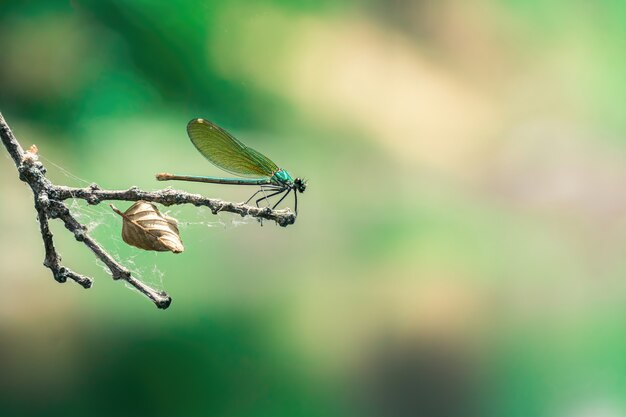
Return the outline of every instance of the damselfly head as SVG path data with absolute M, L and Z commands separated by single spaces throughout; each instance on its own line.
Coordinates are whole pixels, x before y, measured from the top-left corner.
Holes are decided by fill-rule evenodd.
M 307 182 L 303 179 L 299 178 L 296 178 L 294 181 L 294 189 L 302 193 L 304 192 L 307 186 Z

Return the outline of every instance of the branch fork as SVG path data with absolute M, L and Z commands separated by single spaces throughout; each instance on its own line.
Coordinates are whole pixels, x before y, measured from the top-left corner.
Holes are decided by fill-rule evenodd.
M 88 232 L 87 228 L 77 220 L 63 201 L 70 199 L 81 199 L 94 206 L 104 201 L 137 201 L 142 200 L 161 204 L 167 206 L 185 204 L 208 207 L 214 215 L 222 211 L 274 221 L 284 227 L 294 223 L 296 216 L 289 210 L 273 210 L 268 207 L 261 208 L 240 203 L 236 203 L 204 197 L 198 194 L 193 194 L 168 188 L 155 191 L 145 191 L 135 187 L 124 190 L 105 190 L 94 184 L 84 188 L 76 188 L 53 184 L 45 175 L 47 170 L 37 157 L 37 149 L 34 145 L 25 152 L 0 112 L 0 138 L 17 167 L 20 179 L 28 184 L 33 192 L 34 202 L 45 251 L 44 266 L 50 269 L 55 280 L 61 283 L 71 280 L 85 288 L 90 288 L 93 283 L 92 278 L 79 274 L 61 264 L 61 258 L 54 245 L 53 236 L 49 228 L 49 219 L 57 219 L 63 222 L 67 230 L 72 233 L 77 241 L 81 242 L 93 252 L 96 258 L 105 264 L 114 280 L 123 280 L 146 296 L 160 309 L 168 309 L 172 298 L 165 292 L 154 289 L 132 276 L 131 272 L 108 253 Z

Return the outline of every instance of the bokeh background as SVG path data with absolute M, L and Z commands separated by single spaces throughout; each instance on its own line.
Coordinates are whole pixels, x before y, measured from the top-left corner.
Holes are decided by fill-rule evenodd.
M 248 188 L 182 183 L 157 183 L 152 175 L 160 171 L 212 175 L 222 174 L 198 154 L 186 137 L 185 124 L 194 116 L 214 120 L 291 172 L 310 180 L 296 224 L 287 228 L 190 207 L 164 209 L 180 221 L 185 253 L 143 253 L 120 242 L 120 221 L 105 203 L 93 208 L 76 201 L 71 208 L 106 248 L 147 282 L 168 291 L 174 303 L 162 312 L 140 295 L 111 280 L 101 265 L 56 222 L 52 224 L 58 248 L 68 266 L 97 280 L 89 291 L 71 283 L 57 284 L 42 265 L 43 250 L 29 188 L 18 180 L 14 165 L 2 149 L 0 163 L 0 416 L 237 416 L 626 417 L 626 121 L 626 24 L 626 3 L 522 0 L 428 1 L 382 0 L 352 1 L 73 0 L 75 1 L 0 1 L 0 110 L 24 146 L 36 143 L 53 182 L 81 187 L 94 181 L 105 188 L 173 186 L 213 197 L 243 202 L 250 193 Z

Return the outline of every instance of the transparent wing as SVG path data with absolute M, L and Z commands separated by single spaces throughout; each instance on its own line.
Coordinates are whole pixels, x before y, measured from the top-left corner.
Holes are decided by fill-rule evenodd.
M 212 163 L 218 167 L 233 174 L 241 176 L 256 176 L 271 177 L 278 169 L 275 163 L 257 151 L 251 148 L 246 146 L 227 132 L 218 126 L 204 119 L 194 119 L 189 122 L 187 129 L 188 134 L 192 142 L 199 152 Z

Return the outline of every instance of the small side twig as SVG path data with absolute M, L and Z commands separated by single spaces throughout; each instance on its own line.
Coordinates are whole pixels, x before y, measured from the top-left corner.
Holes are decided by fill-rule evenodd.
M 43 195 L 39 197 L 41 201 L 36 201 L 35 205 L 38 215 L 38 219 L 44 244 L 45 254 L 44 265 L 52 271 L 54 279 L 61 283 L 65 282 L 68 278 L 73 280 L 85 288 L 90 288 L 93 282 L 91 278 L 79 274 L 61 265 L 61 259 L 54 246 L 53 236 L 49 229 L 48 218 L 44 207 L 47 200 L 47 196 Z
M 17 167 L 20 179 L 28 184 L 32 189 L 45 252 L 44 265 L 50 269 L 56 282 L 66 282 L 69 278 L 85 288 L 90 288 L 93 282 L 91 278 L 79 274 L 61 264 L 61 258 L 55 248 L 52 234 L 49 228 L 49 219 L 59 219 L 78 241 L 86 245 L 94 254 L 101 261 L 107 266 L 113 279 L 125 281 L 150 299 L 158 308 L 165 309 L 171 304 L 171 298 L 165 292 L 155 290 L 133 276 L 129 270 L 119 263 L 87 232 L 87 228 L 74 217 L 63 201 L 70 199 L 81 199 L 93 205 L 108 200 L 138 201 L 143 200 L 167 205 L 192 204 L 196 206 L 207 206 L 214 215 L 222 211 L 269 220 L 273 220 L 283 227 L 295 223 L 295 214 L 288 210 L 274 210 L 208 198 L 199 195 L 171 189 L 152 191 L 144 191 L 134 187 L 124 190 L 103 190 L 96 183 L 87 188 L 76 188 L 53 184 L 45 176 L 46 170 L 42 163 L 38 161 L 35 152 L 25 152 L 0 112 L 0 138 Z

